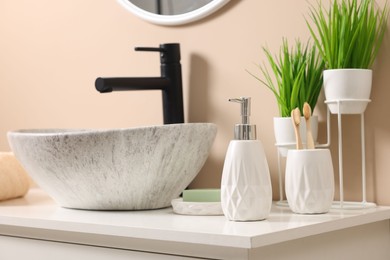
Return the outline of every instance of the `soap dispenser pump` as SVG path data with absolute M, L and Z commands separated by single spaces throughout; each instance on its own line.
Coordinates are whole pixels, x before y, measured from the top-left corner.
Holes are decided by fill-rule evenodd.
M 272 190 L 268 164 L 262 143 L 256 139 L 256 126 L 249 123 L 251 97 L 242 97 L 228 100 L 232 102 L 236 102 L 241 104 L 241 111 L 242 123 L 235 125 L 234 140 L 230 141 L 227 152 L 223 168 L 221 187 L 221 203 L 223 212 L 227 219 L 234 221 L 253 221 L 266 219 L 270 213 L 272 201 Z

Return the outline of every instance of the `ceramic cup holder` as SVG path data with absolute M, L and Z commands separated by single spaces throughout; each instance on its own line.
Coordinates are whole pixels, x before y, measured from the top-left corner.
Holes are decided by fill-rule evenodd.
M 285 184 L 285 190 L 289 206 L 293 212 L 301 214 L 313 214 L 326 213 L 331 208 L 334 196 L 334 174 L 332 160 L 330 152 L 328 149 L 308 149 L 304 150 L 289 150 L 287 154 Z

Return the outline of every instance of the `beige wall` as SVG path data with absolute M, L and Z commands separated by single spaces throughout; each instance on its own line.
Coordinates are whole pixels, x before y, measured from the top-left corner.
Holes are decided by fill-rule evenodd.
M 234 123 L 239 121 L 239 106 L 226 102 L 229 97 L 249 96 L 253 97 L 253 113 L 252 122 L 258 125 L 258 137 L 263 142 L 271 170 L 275 199 L 277 198 L 277 160 L 273 134 L 272 118 L 278 114 L 276 103 L 271 93 L 257 83 L 245 70 L 256 71 L 253 63 L 264 61 L 261 46 L 267 44 L 274 52 L 278 51 L 282 36 L 292 40 L 299 37 L 306 41 L 308 33 L 303 16 L 308 13 L 308 1 L 315 4 L 316 0 L 280 1 L 232 0 L 227 6 L 203 21 L 180 27 L 163 27 L 147 23 L 129 13 L 113 0 L 28 1 L 0 0 L 0 150 L 9 150 L 5 134 L 8 130 L 22 128 L 84 128 L 110 128 L 157 124 L 162 124 L 160 92 L 121 92 L 102 95 L 94 90 L 94 79 L 99 76 L 150 76 L 159 74 L 159 55 L 132 51 L 134 46 L 156 46 L 160 43 L 177 42 L 181 43 L 186 120 L 190 122 L 208 121 L 218 124 L 219 131 L 209 159 L 192 187 L 218 187 L 225 154 L 232 132 Z M 368 200 L 390 205 L 390 159 L 390 125 L 389 114 L 390 108 L 388 83 L 390 79 L 390 41 L 388 33 L 375 68 L 372 102 L 366 112 Z M 359 132 L 354 130 L 359 127 L 359 116 L 344 116 L 345 198 L 360 200 L 360 146 Z M 332 150 L 335 169 L 337 174 L 337 134 L 335 117 L 332 117 Z M 321 120 L 320 129 L 321 141 L 325 135 L 325 106 L 321 103 L 317 111 Z M 379 0 L 378 4 L 382 6 L 386 0 Z

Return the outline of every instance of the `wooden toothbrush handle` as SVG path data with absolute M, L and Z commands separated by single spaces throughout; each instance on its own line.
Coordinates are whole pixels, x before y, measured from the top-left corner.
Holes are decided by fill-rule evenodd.
M 294 125 L 295 134 L 296 142 L 296 149 L 303 149 L 303 147 L 300 133 L 299 129 L 299 125 Z
M 311 129 L 311 124 L 310 119 L 308 120 L 306 120 L 306 148 L 309 149 L 315 149 L 315 146 L 313 137 Z

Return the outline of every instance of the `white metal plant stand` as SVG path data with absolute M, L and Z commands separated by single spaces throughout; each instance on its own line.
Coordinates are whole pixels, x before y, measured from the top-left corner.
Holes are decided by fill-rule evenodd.
M 338 150 L 339 172 L 339 191 L 340 201 L 335 201 L 332 206 L 332 208 L 352 209 L 358 209 L 365 208 L 376 207 L 376 203 L 367 202 L 366 187 L 366 167 L 365 144 L 365 135 L 364 112 L 360 114 L 361 122 L 360 126 L 361 134 L 362 176 L 361 174 L 362 182 L 362 202 L 354 202 L 344 201 L 343 159 L 342 130 L 342 120 L 341 116 L 342 106 L 352 102 L 360 102 L 359 106 L 364 103 L 368 103 L 372 100 L 366 99 L 368 100 L 328 100 L 324 102 L 327 104 L 337 104 L 338 130 Z M 276 143 L 275 146 L 277 147 L 278 159 L 279 193 L 280 199 L 277 203 L 278 206 L 288 206 L 288 202 L 284 199 L 283 190 L 283 180 L 284 180 L 281 167 L 281 154 L 280 149 L 285 148 L 293 144 L 280 144 Z M 327 105 L 327 142 L 324 144 L 317 144 L 315 148 L 325 148 L 329 147 L 331 142 L 330 125 L 330 111 Z

